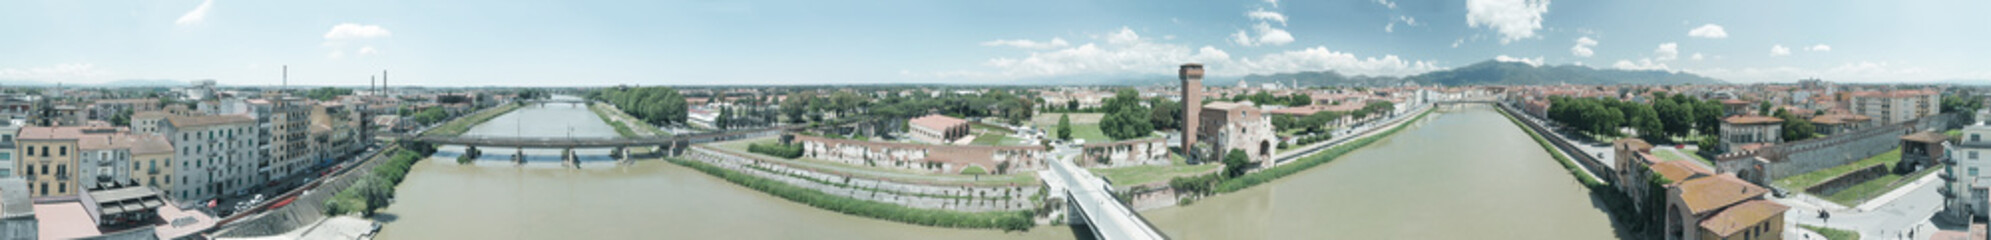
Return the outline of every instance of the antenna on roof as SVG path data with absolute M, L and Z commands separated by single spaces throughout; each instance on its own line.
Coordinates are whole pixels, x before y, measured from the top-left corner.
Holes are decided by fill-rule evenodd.
M 282 69 L 283 69 L 282 81 L 282 85 L 279 89 L 280 92 L 284 90 L 287 90 L 287 65 L 284 65 Z

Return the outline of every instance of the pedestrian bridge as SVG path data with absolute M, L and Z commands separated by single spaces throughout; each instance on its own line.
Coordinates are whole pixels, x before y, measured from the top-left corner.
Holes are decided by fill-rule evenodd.
M 1064 184 L 1067 217 L 1073 225 L 1087 225 L 1093 239 L 1118 240 L 1145 239 L 1167 239 L 1167 237 L 1135 211 L 1114 197 L 1109 184 L 1067 160 L 1054 161 L 1051 168 L 1056 180 Z

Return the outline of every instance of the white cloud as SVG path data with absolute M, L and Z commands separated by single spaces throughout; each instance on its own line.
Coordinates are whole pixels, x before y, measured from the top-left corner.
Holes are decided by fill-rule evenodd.
M 1571 48 L 1571 51 L 1573 55 L 1581 57 L 1590 57 L 1594 55 L 1593 47 L 1597 46 L 1599 43 L 1593 39 L 1586 37 L 1581 37 L 1576 40 L 1576 45 Z
M 1781 44 L 1777 44 L 1772 46 L 1770 53 L 1771 56 L 1787 56 L 1791 54 L 1791 50 L 1789 48 L 1779 45 Z
M 30 80 L 56 82 L 92 81 L 101 80 L 110 74 L 106 71 L 96 68 L 93 64 L 81 63 L 68 63 L 49 66 L 33 67 L 25 69 L 15 68 L 8 68 L 0 69 L 0 79 L 17 80 Z
M 1001 39 L 989 41 L 981 43 L 982 46 L 1004 46 L 1028 49 L 1049 49 L 1065 47 L 1069 46 L 1069 44 L 1065 39 L 1055 37 L 1048 41 L 1040 42 L 1027 39 L 1003 40 Z
M 1241 30 L 1231 35 L 1230 41 L 1241 46 L 1280 45 L 1291 43 L 1294 39 L 1290 32 L 1284 29 L 1272 26 L 1269 22 L 1278 22 L 1281 26 L 1285 26 L 1286 18 L 1283 14 L 1276 12 L 1270 11 L 1260 8 L 1246 13 L 1248 18 L 1258 22 L 1252 27 L 1251 31 Z M 1252 32 L 1258 33 L 1253 37 Z
M 1241 59 L 1230 69 L 1222 74 L 1233 75 L 1332 70 L 1342 74 L 1355 75 L 1381 75 L 1398 76 L 1422 73 L 1442 69 L 1430 61 L 1414 61 L 1406 60 L 1394 55 L 1385 55 L 1381 57 L 1360 58 L 1350 53 L 1332 51 L 1321 45 L 1312 48 L 1269 54 L 1256 58 Z
M 1650 59 L 1641 59 L 1638 61 L 1620 60 L 1612 64 L 1613 68 L 1628 70 L 1672 70 L 1666 64 L 1657 62 Z
M 184 14 L 174 22 L 176 25 L 183 26 L 198 24 L 203 22 L 211 7 L 214 0 L 204 0 L 200 5 Z
M 1396 9 L 1397 7 L 1396 3 L 1394 1 L 1388 0 L 1375 0 L 1375 2 L 1379 4 L 1384 6 L 1389 9 Z
M 375 55 L 379 53 L 377 49 L 372 46 L 364 46 L 357 51 L 357 56 L 366 56 Z
M 1287 17 L 1278 12 L 1268 11 L 1262 8 L 1247 12 L 1247 17 L 1253 20 L 1266 21 L 1278 22 L 1281 26 L 1285 26 L 1287 22 Z
M 366 39 L 392 36 L 392 33 L 388 30 L 377 25 L 365 25 L 350 23 L 342 23 L 331 28 L 323 37 L 328 40 Z
M 1264 0 L 1265 2 L 1270 4 L 1275 8 L 1279 7 L 1279 0 Z
M 1991 72 L 1945 71 L 1933 70 L 1895 62 L 1850 61 L 1827 68 L 1774 67 L 1731 69 L 1719 68 L 1686 70 L 1691 72 L 1734 82 L 1787 82 L 1807 78 L 1823 78 L 1829 81 L 1844 82 L 1893 83 L 1912 82 L 1922 82 L 1959 79 L 1991 79 Z
M 1072 47 L 1041 51 L 1032 51 L 1027 58 L 996 58 L 985 61 L 983 65 L 998 69 L 994 72 L 957 71 L 936 73 L 931 75 L 945 77 L 1009 78 L 1075 75 L 1077 74 L 1159 74 L 1171 72 L 1172 68 L 1155 66 L 1174 66 L 1187 62 L 1218 63 L 1228 61 L 1230 55 L 1222 50 L 1208 46 L 1197 48 L 1181 45 L 1150 42 L 1140 37 L 1138 33 L 1125 27 L 1115 32 L 1099 36 L 1106 44 L 1088 43 Z
M 1385 32 L 1387 33 L 1391 33 L 1393 32 L 1393 28 L 1395 24 L 1394 22 L 1391 22 L 1384 27 Z
M 1407 26 L 1417 26 L 1419 25 L 1415 18 L 1407 16 L 1399 16 L 1396 18 L 1391 20 L 1384 28 L 1385 32 L 1393 32 L 1394 27 L 1397 22 L 1402 22 Z
M 333 50 L 332 52 L 328 53 L 327 58 L 332 59 L 343 59 L 346 55 L 344 51 L 340 50 Z
M 1702 60 L 1704 59 L 1704 55 L 1701 53 L 1697 53 L 1699 52 L 1692 54 L 1691 59 L 1694 60 Z
M 1679 54 L 1677 43 L 1669 42 L 1660 44 L 1658 46 L 1654 51 L 1656 60 L 1661 61 L 1668 61 L 1676 59 Z
M 1805 50 L 1809 51 L 1822 52 L 1828 52 L 1832 50 L 1832 48 L 1828 45 L 1822 44 L 1818 44 L 1810 47 L 1805 48 Z
M 1548 11 L 1549 0 L 1467 0 L 1467 21 L 1470 27 L 1486 26 L 1495 30 L 1502 35 L 1501 40 L 1503 44 L 1517 40 L 1536 37 L 1535 31 L 1541 29 L 1542 15 Z
M 1518 58 L 1512 57 L 1505 55 L 1498 55 L 1494 60 L 1501 62 L 1515 62 L 1524 63 L 1533 66 L 1539 66 L 1543 64 L 1544 58 L 1539 56 L 1536 58 L 1531 59 L 1525 58 Z
M 1707 24 L 1693 29 L 1688 32 L 1688 36 L 1697 38 L 1720 39 L 1727 38 L 1728 35 L 1722 26 L 1714 24 Z
M 1233 42 L 1242 46 L 1277 45 L 1284 45 L 1292 42 L 1296 39 L 1286 30 L 1270 26 L 1269 23 L 1261 22 L 1254 26 L 1253 30 L 1259 34 L 1254 38 L 1246 30 L 1240 30 L 1231 36 Z
M 1452 48 L 1458 48 L 1465 40 L 1464 38 L 1460 38 L 1456 40 L 1451 45 Z
M 1096 36 L 1091 43 L 1073 42 L 1075 46 L 1048 50 L 1028 50 L 1028 55 L 1023 57 L 1000 57 L 987 60 L 981 64 L 990 70 L 960 70 L 927 72 L 901 71 L 902 76 L 929 78 L 1004 79 L 1077 76 L 1146 74 L 1173 74 L 1177 65 L 1188 62 L 1205 63 L 1210 75 L 1239 76 L 1250 74 L 1332 70 L 1351 75 L 1409 75 L 1442 69 L 1435 62 L 1406 60 L 1394 55 L 1363 58 L 1350 53 L 1332 51 L 1322 46 L 1267 54 L 1253 58 L 1235 58 L 1225 51 L 1213 46 L 1194 47 L 1181 44 L 1155 42 L 1127 28 L 1123 28 L 1117 32 Z

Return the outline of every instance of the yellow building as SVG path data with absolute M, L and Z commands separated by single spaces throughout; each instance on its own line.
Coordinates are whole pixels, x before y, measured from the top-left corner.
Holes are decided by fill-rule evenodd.
M 145 186 L 151 186 L 163 190 L 172 189 L 172 181 L 173 171 L 172 164 L 175 154 L 174 148 L 164 136 L 156 135 L 145 135 L 141 134 L 128 137 L 130 141 L 131 167 L 131 179 L 136 180 Z
M 77 194 L 79 188 L 77 182 L 78 140 L 82 133 L 82 127 L 23 127 L 17 137 L 16 150 L 19 155 L 16 168 L 28 183 L 28 187 L 33 197 L 64 196 Z

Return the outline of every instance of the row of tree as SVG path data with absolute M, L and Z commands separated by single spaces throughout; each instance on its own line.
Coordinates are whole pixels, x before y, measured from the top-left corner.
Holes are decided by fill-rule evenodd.
M 1620 129 L 1627 128 L 1635 130 L 1641 138 L 1655 142 L 1672 142 L 1670 138 L 1689 137 L 1697 133 L 1701 136 L 1718 136 L 1720 122 L 1726 115 L 1725 107 L 1718 100 L 1702 99 L 1682 94 L 1669 95 L 1660 93 L 1647 103 L 1623 101 L 1612 98 L 1577 98 L 1562 96 L 1551 96 L 1549 100 L 1551 105 L 1547 112 L 1548 118 L 1585 133 L 1604 136 L 1626 136 Z M 1786 121 L 1786 141 L 1800 140 L 1811 136 L 1807 121 L 1794 115 L 1776 114 Z
M 687 104 L 684 97 L 675 89 L 668 87 L 638 87 L 636 88 L 609 88 L 589 93 L 587 97 L 591 99 L 604 101 L 616 106 L 625 112 L 647 123 L 657 125 L 671 125 L 685 123 L 688 115 Z

